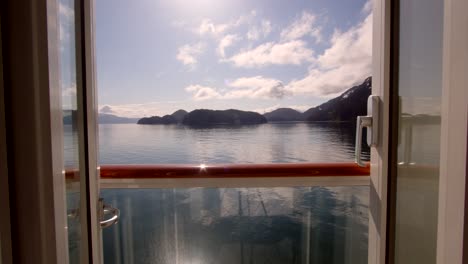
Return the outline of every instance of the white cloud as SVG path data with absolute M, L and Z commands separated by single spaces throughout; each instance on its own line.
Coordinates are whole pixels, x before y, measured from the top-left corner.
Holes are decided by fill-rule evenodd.
M 194 93 L 193 94 L 193 99 L 198 100 L 196 101 L 203 100 L 221 98 L 221 95 L 214 88 L 205 86 L 197 85 L 191 85 L 187 87 L 184 89 L 188 92 Z
M 176 55 L 177 60 L 181 61 L 184 65 L 194 65 L 198 62 L 197 60 L 197 56 L 198 56 L 203 52 L 204 48 L 204 44 L 200 42 L 193 45 L 191 45 L 187 44 L 180 47 L 179 46 L 177 57 Z
M 315 26 L 316 16 L 304 11 L 301 17 L 297 19 L 291 24 L 289 26 L 282 30 L 280 35 L 282 40 L 285 41 L 300 39 L 308 35 L 314 37 L 317 42 L 323 41 L 322 40 L 321 30 L 320 27 Z
M 234 34 L 230 34 L 228 35 L 227 35 L 221 39 L 218 45 L 217 51 L 219 56 L 223 58 L 225 58 L 225 49 L 229 47 L 241 39 L 238 35 Z
M 99 106 L 99 113 L 106 113 L 124 117 L 138 118 L 158 115 L 161 116 L 171 113 L 178 109 L 182 106 L 187 106 L 189 102 L 179 101 L 166 101 L 162 102 L 152 102 L 137 104 L 121 104 L 113 105 L 107 104 Z
M 291 108 L 296 110 L 300 112 L 304 112 L 314 106 L 308 105 L 291 105 L 287 107 L 290 108 Z
M 198 33 L 201 35 L 209 33 L 214 35 L 218 35 L 223 33 L 233 25 L 231 24 L 215 24 L 209 19 L 203 19 L 199 27 L 198 28 Z
M 309 71 L 307 76 L 299 80 L 294 80 L 287 85 L 288 89 L 292 90 L 295 94 L 307 93 L 317 96 L 333 96 L 352 86 L 361 82 L 371 74 L 372 66 L 372 14 L 370 14 L 358 25 L 344 32 L 335 31 L 331 41 L 331 46 L 327 49 L 317 59 L 317 63 Z
M 275 105 L 267 107 L 262 108 L 258 108 L 251 110 L 254 112 L 256 112 L 262 114 L 269 112 L 270 112 L 277 109 L 281 107 L 281 105 L 279 104 L 275 104 Z
M 285 87 L 281 81 L 274 79 L 269 78 L 265 78 L 261 76 L 257 76 L 253 77 L 246 77 L 240 78 L 228 83 L 228 86 L 237 89 L 227 92 L 223 97 L 227 99 L 240 98 L 249 98 L 280 99 L 286 96 L 291 94 Z
M 321 55 L 313 57 L 313 51 L 308 48 L 304 40 L 293 40 L 285 42 L 268 42 L 248 50 L 244 50 L 225 60 L 231 62 L 238 67 L 251 68 L 272 65 L 299 65 L 305 63 L 311 63 L 307 74 L 302 78 L 293 80 L 287 84 L 283 84 L 280 80 L 259 76 L 239 78 L 233 81 L 227 82 L 228 90 L 218 90 L 214 88 L 198 85 L 193 85 L 186 88 L 187 91 L 193 93 L 194 100 L 218 99 L 261 98 L 280 99 L 286 96 L 306 94 L 321 97 L 330 97 L 340 94 L 343 90 L 358 84 L 371 75 L 372 65 L 372 14 L 369 14 L 363 21 L 343 32 L 336 30 L 330 40 L 330 45 Z M 237 35 L 227 35 L 218 47 L 218 52 L 221 56 L 225 56 L 224 49 L 233 43 Z M 311 31 L 295 29 L 284 32 L 283 37 L 304 36 L 304 32 L 312 33 Z M 306 13 L 300 18 L 304 20 L 311 20 L 310 16 Z M 296 109 L 305 110 L 305 106 L 296 106 Z
M 272 26 L 270 21 L 268 20 L 262 20 L 261 25 L 262 32 L 265 38 L 272 30 Z
M 243 77 L 227 83 L 227 86 L 232 88 L 226 91 L 220 92 L 215 88 L 199 85 L 191 85 L 185 88 L 186 91 L 192 93 L 194 100 L 221 99 L 239 99 L 243 98 L 260 99 L 279 99 L 292 94 L 286 88 L 281 81 L 275 79 L 265 78 L 261 76 L 256 76 L 254 77 Z
M 187 27 L 188 23 L 186 21 L 182 20 L 175 20 L 171 22 L 171 25 L 176 28 L 183 28 Z
M 198 27 L 193 31 L 201 35 L 210 35 L 218 37 L 227 32 L 227 31 L 244 24 L 250 24 L 253 19 L 256 15 L 256 11 L 252 10 L 249 14 L 245 15 L 241 15 L 238 19 L 225 23 L 214 23 L 211 19 L 207 18 L 203 19 Z
M 256 10 L 251 10 L 250 13 L 249 13 L 245 15 L 241 15 L 234 23 L 233 22 L 234 26 L 239 26 L 245 24 L 251 24 L 254 19 L 257 15 L 257 14 Z
M 247 39 L 252 40 L 258 40 L 260 37 L 260 33 L 257 27 L 252 27 L 252 29 L 251 27 L 247 33 Z
M 261 38 L 261 37 L 265 37 L 269 35 L 270 32 L 271 34 L 272 28 L 271 21 L 263 19 L 260 24 L 259 26 L 255 26 L 251 27 L 247 33 L 247 39 L 252 40 L 257 40 Z
M 114 112 L 111 106 L 107 105 L 106 105 L 102 107 L 101 107 L 99 111 L 99 113 L 109 114 L 113 114 Z
M 363 13 L 367 14 L 371 12 L 373 8 L 373 1 L 369 0 L 368 0 L 364 6 L 362 10 Z
M 305 42 L 300 40 L 290 41 L 291 42 L 281 43 L 267 42 L 267 43 L 260 45 L 253 49 L 249 50 L 243 51 L 231 57 L 229 61 L 233 62 L 235 66 L 248 68 L 268 66 L 269 65 L 299 65 L 305 62 L 311 62 L 313 58 L 313 51 L 307 48 Z
M 280 108 L 291 108 L 300 112 L 303 112 L 311 108 L 313 106 L 307 105 L 288 105 L 276 104 L 268 107 L 260 108 L 253 109 L 252 111 L 262 114 L 273 111 Z

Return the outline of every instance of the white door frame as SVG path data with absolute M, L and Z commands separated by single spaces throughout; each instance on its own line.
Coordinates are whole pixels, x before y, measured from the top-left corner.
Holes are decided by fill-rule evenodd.
M 389 145 L 390 105 L 391 101 L 390 94 L 390 75 L 391 19 L 391 0 L 373 0 L 373 47 L 372 60 L 373 65 L 372 72 L 372 94 L 379 96 L 380 100 L 381 109 L 378 120 L 379 134 L 377 147 L 371 149 L 371 172 L 370 187 L 369 210 L 369 230 L 368 253 L 368 264 L 381 264 L 385 263 L 386 253 L 387 226 L 387 199 L 389 156 Z
M 99 224 L 99 217 L 100 213 L 99 202 L 99 179 L 98 158 L 97 145 L 98 147 L 97 102 L 95 58 L 95 29 L 94 0 L 82 0 L 75 3 L 75 12 L 76 30 L 75 35 L 76 43 L 76 53 L 77 57 L 76 62 L 78 104 L 78 128 L 80 156 L 81 194 L 87 194 L 86 197 L 82 196 L 80 207 L 89 211 L 81 217 L 82 230 L 87 230 L 86 239 L 82 239 L 82 246 L 89 246 L 88 257 L 95 264 L 103 263 L 102 248 L 102 241 L 101 228 Z M 82 258 L 82 263 L 87 263 L 87 259 Z M 86 222 L 90 219 L 89 224 Z
M 59 9 L 58 0 L 26 0 L 2 2 L 2 27 L 4 40 L 2 44 L 4 71 L 5 100 L 8 104 L 0 113 L 8 117 L 5 124 L 8 149 L 2 142 L 0 152 L 2 176 L 8 164 L 9 179 L 15 179 L 10 185 L 4 184 L 7 178 L 1 177 L 1 209 L 6 205 L 10 205 L 11 213 L 7 220 L 14 219 L 11 223 L 13 238 L 11 245 L 14 249 L 12 257 L 16 263 L 33 263 L 44 264 L 69 262 L 67 222 L 65 194 L 65 178 L 63 168 L 63 118 L 61 97 L 59 53 L 60 49 L 59 34 Z M 80 153 L 80 165 L 86 159 L 86 166 L 81 168 L 84 193 L 83 201 L 85 210 L 81 210 L 83 240 L 82 249 L 85 253 L 82 263 L 101 263 L 100 230 L 98 220 L 97 191 L 97 169 L 96 134 L 96 109 L 95 98 L 93 0 L 76 1 L 80 8 L 78 28 L 80 59 L 79 71 L 77 75 L 83 82 L 79 85 L 80 107 L 85 110 L 81 115 L 82 128 L 80 133 L 86 148 L 80 147 L 84 152 Z M 2 249 L 8 245 L 6 237 L 7 233 L 2 231 Z M 9 193 L 3 191 L 4 187 L 9 188 L 11 201 L 2 198 Z M 3 143 L 3 131 L 0 127 L 0 139 Z M 1 231 L 6 226 L 2 216 Z M 3 257 L 2 264 L 12 264 Z M 8 152 L 8 163 L 2 161 Z M 2 256 L 7 256 L 7 251 L 2 250 Z
M 463 246 L 463 232 L 465 199 L 468 93 L 467 89 L 468 77 L 466 70 L 468 66 L 468 33 L 467 29 L 468 21 L 464 13 L 468 8 L 467 0 L 445 0 L 444 32 L 443 89 L 441 154 L 441 174 L 439 192 L 439 216 L 437 258 L 438 263 L 461 263 Z M 380 96 L 382 109 L 379 120 L 380 133 L 378 147 L 371 150 L 371 166 L 369 234 L 369 264 L 378 263 L 385 263 L 386 256 L 387 222 L 387 197 L 389 158 L 390 88 L 390 28 L 391 23 L 390 0 L 373 0 L 373 94 Z M 35 263 L 55 263 L 49 261 L 53 259 L 58 263 L 67 258 L 67 241 L 64 227 L 66 222 L 64 196 L 58 196 L 64 189 L 61 157 L 55 154 L 63 150 L 61 144 L 53 141 L 42 141 L 38 137 L 37 146 L 43 152 L 50 153 L 49 159 L 38 165 L 36 174 L 42 177 L 39 185 L 32 187 L 38 195 L 37 207 L 45 209 L 39 212 L 35 225 L 24 229 L 43 239 L 52 236 L 55 246 L 41 247 L 34 250 L 43 252 L 34 255 L 40 256 Z M 38 105 L 32 106 L 41 117 L 48 116 L 48 120 L 41 119 L 51 126 L 36 126 L 37 132 L 50 139 L 60 137 L 52 131 L 61 124 L 61 115 L 60 94 L 57 75 L 58 69 L 56 54 L 48 53 L 43 57 L 43 46 L 56 45 L 49 40 L 56 34 L 49 27 L 56 17 L 50 10 L 58 10 L 56 0 L 36 0 L 31 11 L 35 15 L 30 19 L 36 19 L 34 30 L 45 30 L 49 35 L 35 34 L 32 48 L 36 53 L 35 63 L 31 67 L 37 70 L 37 78 L 32 83 L 35 90 L 40 91 Z M 87 106 L 87 130 L 88 136 L 97 131 L 96 124 L 94 49 L 94 1 L 88 0 L 83 3 L 84 24 L 84 63 L 85 89 L 92 92 L 86 93 L 86 101 L 92 104 Z M 97 153 L 88 153 L 89 186 L 93 188 L 87 206 L 96 206 L 98 187 L 94 185 L 97 179 L 97 171 L 91 168 L 96 165 Z M 96 223 L 91 225 L 93 240 L 99 238 L 100 232 L 97 224 L 97 211 L 91 210 L 92 219 L 96 219 Z M 100 248 L 92 246 L 93 262 L 100 263 Z M 89 137 L 87 142 L 88 146 L 96 146 L 96 138 Z M 25 213 L 23 205 L 20 200 L 16 214 Z M 49 24 L 43 24 L 46 15 Z M 53 209 L 45 204 L 54 204 Z M 47 235 L 42 232 L 53 231 Z
M 441 151 L 439 189 L 437 259 L 437 264 L 456 263 L 462 263 L 467 260 L 467 256 L 463 256 L 464 244 L 464 234 L 466 190 L 467 167 L 468 123 L 468 29 L 468 18 L 466 14 L 468 4 L 467 0 L 444 0 L 444 7 L 443 72 L 443 77 L 441 117 Z M 379 123 L 380 141 L 378 147 L 371 150 L 371 169 L 369 233 L 369 264 L 378 263 L 385 263 L 390 256 L 386 256 L 388 248 L 387 241 L 388 232 L 387 221 L 389 172 L 390 117 L 391 58 L 392 25 L 391 0 L 373 0 L 373 94 L 379 95 L 383 104 Z
M 58 6 L 56 1 L 49 0 L 2 1 L 2 54 L 5 94 L 5 106 L 8 165 L 9 189 L 12 242 L 14 263 L 66 263 L 68 259 L 68 246 L 65 204 L 65 180 L 63 172 L 62 117 L 59 78 L 58 47 Z
M 441 153 L 439 187 L 437 259 L 437 264 L 454 263 L 463 263 L 463 257 L 466 261 L 467 256 L 463 256 L 465 209 L 465 195 L 467 171 L 467 148 L 468 92 L 468 18 L 466 14 L 468 7 L 468 0 L 444 0 L 444 22 L 442 96 L 441 118 L 442 122 L 441 131 Z

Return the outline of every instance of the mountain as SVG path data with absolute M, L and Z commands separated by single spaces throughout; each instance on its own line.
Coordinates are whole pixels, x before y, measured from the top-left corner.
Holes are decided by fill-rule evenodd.
M 177 110 L 177 111 L 170 115 L 165 115 L 162 117 L 157 116 L 147 117 L 142 118 L 137 121 L 137 124 L 146 124 L 144 125 L 151 124 L 149 125 L 158 124 L 164 124 L 162 125 L 175 124 L 182 123 L 183 119 L 187 115 L 187 111 L 183 110 Z
M 275 122 L 294 121 L 300 121 L 304 120 L 304 117 L 302 113 L 298 111 L 291 108 L 279 108 L 275 110 L 264 114 L 265 118 L 270 122 Z
M 188 113 L 187 111 L 181 109 L 179 110 L 178 110 L 171 114 L 171 116 L 175 118 L 176 119 L 178 123 L 182 123 L 182 122 L 184 118 Z
M 98 123 L 103 124 L 136 124 L 138 120 L 138 118 L 134 118 L 120 117 L 115 115 L 99 113 L 98 118 L 99 119 Z
M 260 124 L 267 123 L 267 119 L 259 113 L 232 109 L 226 110 L 215 110 L 199 109 L 191 112 L 186 115 L 183 121 L 183 125 L 194 126 L 201 126 L 222 125 L 220 124 L 229 125 L 245 125 Z
M 316 107 L 311 108 L 303 113 L 304 119 L 307 121 L 355 121 L 358 115 L 367 115 L 367 100 L 371 93 L 372 88 L 371 77 L 367 77 L 362 84 L 352 87 L 339 96 L 328 101 Z
M 142 118 L 138 120 L 137 124 L 148 125 L 161 124 L 165 125 L 172 124 L 176 124 L 178 123 L 176 119 L 172 116 L 170 115 L 166 115 L 162 117 L 157 116 L 147 117 Z
M 131 118 L 115 116 L 115 115 L 99 113 L 98 116 L 98 123 L 101 124 L 134 124 L 136 123 L 138 119 L 136 118 Z M 68 125 L 73 124 L 77 122 L 77 114 L 76 110 L 64 110 L 63 113 L 63 124 Z
M 188 113 L 188 112 L 182 109 L 178 110 L 171 114 L 171 116 L 172 116 L 178 121 L 176 122 L 183 123 L 181 122 L 185 119 L 184 118 Z

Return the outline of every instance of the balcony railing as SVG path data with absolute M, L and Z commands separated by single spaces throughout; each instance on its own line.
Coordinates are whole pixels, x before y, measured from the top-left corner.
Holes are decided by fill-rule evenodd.
M 200 187 L 281 187 L 304 186 L 361 186 L 369 184 L 370 166 L 360 167 L 353 163 L 292 163 L 290 164 L 240 164 L 190 165 L 101 165 L 100 170 L 101 188 L 169 188 Z M 75 181 L 79 178 L 77 171 L 67 169 L 66 178 L 70 181 Z
M 176 263 L 323 263 L 364 263 L 367 259 L 368 204 L 370 167 L 360 167 L 352 163 L 302 163 L 298 164 L 237 164 L 195 165 L 101 165 L 100 172 L 101 197 L 121 211 L 121 218 L 118 224 L 103 231 L 104 257 L 107 263 L 147 262 Z M 66 174 L 67 181 L 72 184 L 80 179 L 78 171 L 68 170 Z

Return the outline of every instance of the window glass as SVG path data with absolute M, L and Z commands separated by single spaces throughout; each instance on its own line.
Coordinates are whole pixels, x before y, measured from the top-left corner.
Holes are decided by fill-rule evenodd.
M 395 263 L 436 263 L 439 164 L 440 154 L 440 112 L 442 85 L 443 0 L 409 0 L 400 2 L 399 63 L 399 75 L 398 88 L 400 108 L 399 117 L 398 154 L 396 206 L 396 220 Z

